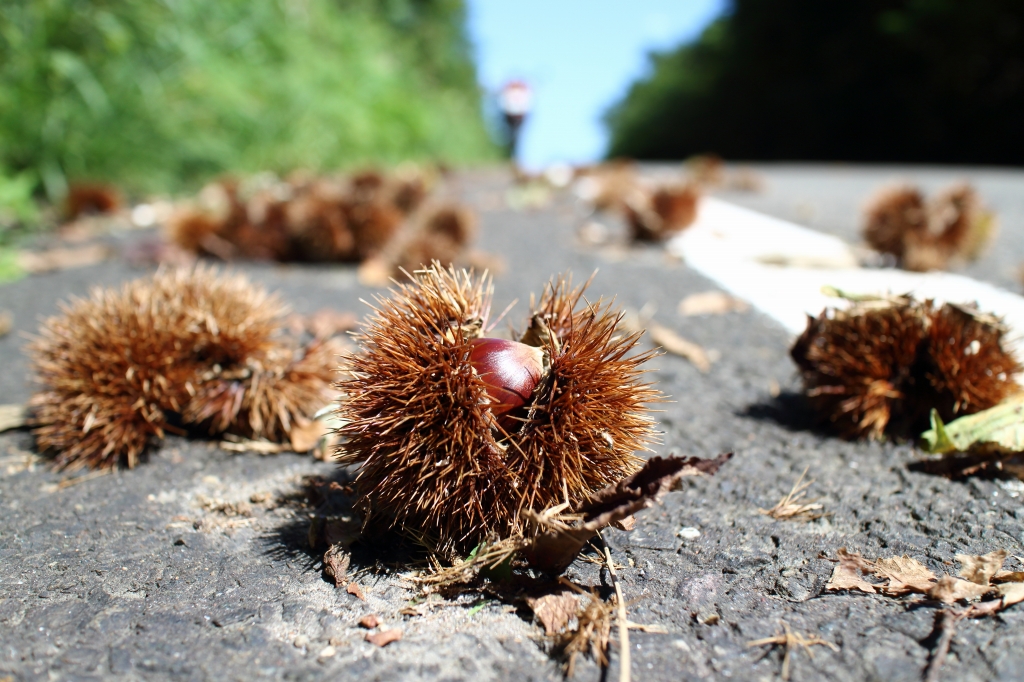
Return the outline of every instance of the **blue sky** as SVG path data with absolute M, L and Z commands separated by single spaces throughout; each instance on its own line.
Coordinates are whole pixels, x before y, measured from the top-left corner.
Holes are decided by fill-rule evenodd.
M 495 92 L 510 78 L 524 78 L 534 90 L 534 111 L 523 130 L 520 148 L 520 162 L 535 170 L 555 161 L 584 162 L 601 158 L 608 140 L 601 120 L 604 111 L 622 97 L 631 83 L 647 71 L 649 51 L 668 49 L 698 36 L 702 29 L 726 7 L 724 0 L 468 0 L 468 31 L 475 48 L 479 81 L 486 90 Z

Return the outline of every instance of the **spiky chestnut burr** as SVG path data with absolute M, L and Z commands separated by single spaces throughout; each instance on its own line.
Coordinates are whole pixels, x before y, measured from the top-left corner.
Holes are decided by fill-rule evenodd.
M 37 426 L 35 433 L 40 450 L 54 452 L 58 468 L 112 467 L 122 460 L 131 468 L 148 444 L 178 423 L 193 425 L 219 414 L 228 417 L 213 430 L 238 430 L 247 435 L 274 437 L 287 430 L 298 415 L 307 415 L 329 401 L 330 364 L 311 369 L 307 356 L 324 361 L 323 353 L 315 348 L 300 355 L 279 337 L 285 306 L 242 276 L 220 276 L 211 269 L 200 267 L 193 270 L 166 270 L 115 289 L 96 289 L 87 299 L 75 299 L 63 308 L 63 313 L 44 322 L 39 337 L 29 346 L 34 369 L 43 388 L 31 400 Z M 214 399 L 220 385 L 232 388 L 229 401 Z
M 663 186 L 651 191 L 636 190 L 628 195 L 624 205 L 625 214 L 630 227 L 631 238 L 636 241 L 659 241 L 668 239 L 691 225 L 696 218 L 700 192 L 692 183 L 673 186 Z
M 865 209 L 863 233 L 866 242 L 877 251 L 894 256 L 900 267 L 914 271 L 925 271 L 945 268 L 952 260 L 975 260 L 991 239 L 996 224 L 994 215 L 984 208 L 975 190 L 968 185 L 954 185 L 927 202 L 919 189 L 906 186 L 885 189 L 872 198 Z
M 358 341 L 362 351 L 345 358 L 338 415 L 342 423 L 339 457 L 344 464 L 360 464 L 356 487 L 361 507 L 373 519 L 418 537 L 440 553 L 464 552 L 492 533 L 505 537 L 522 532 L 521 511 L 545 509 L 563 502 L 578 506 L 593 492 L 637 470 L 642 461 L 635 453 L 655 441 L 647 404 L 660 400 L 660 393 L 642 381 L 643 365 L 650 353 L 631 354 L 639 338 L 619 331 L 620 317 L 601 303 L 580 306 L 584 287 L 573 289 L 564 278 L 550 284 L 533 310 L 529 327 L 513 341 L 485 338 L 492 290 L 491 279 L 435 265 L 415 273 L 412 281 L 396 285 L 389 298 L 380 298 Z
M 965 307 L 947 304 L 937 308 L 930 301 L 918 302 L 905 296 L 885 301 L 872 301 L 858 304 L 847 310 L 825 310 L 818 318 L 809 318 L 807 328 L 794 344 L 790 354 L 800 369 L 807 396 L 821 419 L 847 438 L 880 437 L 884 434 L 902 437 L 915 436 L 927 427 L 927 416 L 934 407 L 945 421 L 992 407 L 1019 389 L 1014 380 L 1021 367 L 1002 345 L 1005 331 L 998 320 Z

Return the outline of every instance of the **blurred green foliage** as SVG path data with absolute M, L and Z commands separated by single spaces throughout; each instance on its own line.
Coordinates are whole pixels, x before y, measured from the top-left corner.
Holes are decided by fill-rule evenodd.
M 483 126 L 475 75 L 463 29 L 463 1 L 459 0 L 7 0 L 0 15 L 0 167 L 40 185 L 52 199 L 62 196 L 69 178 L 112 180 L 133 192 L 184 189 L 218 173 L 305 168 L 315 171 L 413 159 L 461 163 L 497 156 Z
M 644 158 L 681 158 L 712 151 L 727 158 L 1024 164 L 1024 136 L 1020 133 L 1024 112 L 1024 1 L 1015 0 L 856 0 L 852 2 L 822 2 L 818 0 L 733 0 L 728 10 L 693 43 L 652 57 L 652 69 L 605 118 L 611 130 L 610 155 Z

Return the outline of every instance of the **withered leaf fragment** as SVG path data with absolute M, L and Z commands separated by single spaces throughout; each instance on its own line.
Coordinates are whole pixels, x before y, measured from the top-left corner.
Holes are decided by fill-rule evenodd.
M 999 320 L 967 306 L 948 304 L 937 307 L 930 301 L 919 302 L 907 297 L 860 300 L 847 309 L 826 309 L 816 318 L 809 317 L 807 328 L 794 344 L 790 354 L 800 370 L 809 401 L 821 420 L 848 438 L 881 437 L 885 434 L 908 437 L 921 433 L 933 408 L 943 420 L 991 408 L 1019 390 L 1015 380 L 1021 366 L 1002 345 L 1006 331 Z
M 838 553 L 838 562 L 826 587 L 828 591 L 851 590 L 897 596 L 915 593 L 946 604 L 953 604 L 960 601 L 974 601 L 986 595 L 997 593 L 1002 597 L 1001 606 L 985 606 L 988 610 L 1003 608 L 1024 599 L 1024 591 L 1020 587 L 1024 573 L 1000 571 L 1001 567 L 1009 553 L 1004 550 L 998 550 L 982 556 L 956 555 L 962 566 L 959 578 L 947 575 L 937 576 L 918 561 L 906 556 L 880 559 L 873 561 L 841 548 Z M 869 582 L 860 576 L 872 576 L 880 582 Z M 1008 581 L 1001 584 L 993 584 L 1002 580 Z
M 562 631 L 576 614 L 579 607 L 579 595 L 563 586 L 559 586 L 548 593 L 538 596 L 527 597 L 526 601 L 536 617 L 543 627 L 547 636 L 552 636 Z
M 528 562 L 535 568 L 555 574 L 561 573 L 573 561 L 585 544 L 603 528 L 631 520 L 633 514 L 658 502 L 668 491 L 677 490 L 683 477 L 704 474 L 714 474 L 733 454 L 725 453 L 713 459 L 670 457 L 653 457 L 636 473 L 595 493 L 577 510 L 581 520 L 571 525 L 560 523 L 546 523 L 543 515 L 533 514 L 529 517 L 536 525 L 535 534 L 523 553 Z
M 351 556 L 347 548 L 340 544 L 330 546 L 323 556 L 323 572 L 324 576 L 332 580 L 336 588 L 348 582 L 348 577 L 347 573 L 351 560 Z
M 614 612 L 612 606 L 602 601 L 595 591 L 586 592 L 576 588 L 582 602 L 576 612 L 577 626 L 574 630 L 565 630 L 555 636 L 555 651 L 565 659 L 565 678 L 571 678 L 574 672 L 576 659 L 579 655 L 589 655 L 601 668 L 606 668 L 609 662 L 608 657 L 612 617 Z
M 395 628 L 384 630 L 375 633 L 366 633 L 364 640 L 378 647 L 384 647 L 393 642 L 401 640 L 403 635 L 402 630 Z

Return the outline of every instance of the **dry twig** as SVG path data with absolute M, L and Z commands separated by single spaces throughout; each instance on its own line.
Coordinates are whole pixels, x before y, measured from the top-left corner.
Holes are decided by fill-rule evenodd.
M 791 652 L 797 648 L 806 649 L 809 656 L 814 657 L 810 647 L 817 645 L 826 646 L 836 652 L 840 649 L 834 644 L 815 635 L 805 636 L 799 633 L 794 633 L 786 622 L 780 620 L 784 633 L 770 637 L 752 641 L 747 644 L 748 647 L 771 646 L 785 646 L 781 676 L 783 680 L 789 680 Z
M 812 500 L 805 502 L 800 501 L 804 498 L 806 489 L 815 482 L 811 480 L 803 482 L 804 477 L 809 467 L 805 468 L 789 492 L 775 506 L 768 510 L 762 509 L 757 510 L 762 514 L 781 520 L 786 519 L 811 521 L 820 518 L 825 515 L 817 512 L 824 506 L 816 503 Z
M 598 536 L 602 542 L 604 554 L 609 572 L 615 589 L 617 606 L 617 620 L 620 642 L 620 682 L 630 682 L 631 660 L 628 629 L 630 625 L 628 618 L 619 580 L 614 566 L 609 547 L 599 531 Z

